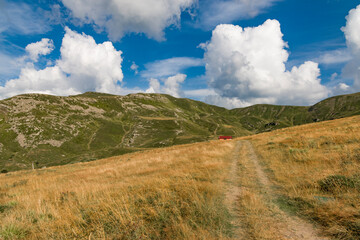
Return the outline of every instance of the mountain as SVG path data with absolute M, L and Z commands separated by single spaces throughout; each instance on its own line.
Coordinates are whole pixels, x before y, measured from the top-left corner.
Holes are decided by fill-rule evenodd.
M 252 106 L 245 108 L 241 108 L 230 110 L 231 114 L 238 116 L 243 126 L 250 131 L 254 131 L 257 133 L 271 130 L 314 122 L 337 119 L 356 115 L 360 115 L 360 93 L 354 93 L 356 94 L 343 95 L 332 97 L 324 100 L 310 107 L 296 106 L 281 106 L 261 104 Z
M 3 172 L 23 169 L 38 168 L 49 166 L 88 161 L 140 150 L 209 140 L 214 139 L 219 135 L 243 136 L 301 124 L 338 118 L 360 114 L 360 93 L 330 98 L 310 107 L 259 105 L 231 110 L 188 99 L 183 99 L 161 94 L 132 94 L 125 96 L 120 96 L 91 92 L 74 96 L 64 97 L 36 94 L 21 95 L 0 101 L 0 168 Z
M 309 108 L 309 113 L 314 117 L 320 121 L 327 120 L 342 118 L 360 114 L 360 93 L 356 93 L 354 94 L 344 95 L 332 97 L 320 102 Z

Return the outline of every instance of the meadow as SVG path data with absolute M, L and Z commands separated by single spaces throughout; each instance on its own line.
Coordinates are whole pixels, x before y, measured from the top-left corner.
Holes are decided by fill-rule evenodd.
M 223 190 L 233 147 L 233 142 L 206 142 L 128 154 L 121 156 L 92 162 L 75 164 L 32 171 L 21 171 L 0 175 L 0 235 L 2 239 L 225 239 L 231 236 L 232 229 L 229 212 L 224 204 Z
M 240 138 L 230 141 L 211 141 L 142 151 L 96 161 L 25 171 L 12 172 L 0 175 L 0 238 L 5 239 L 350 239 L 360 239 L 360 115 L 331 121 L 309 124 Z
M 269 179 L 273 194 L 271 201 L 282 210 L 289 214 L 298 216 L 318 226 L 324 234 L 335 239 L 360 239 L 360 116 L 353 117 L 318 123 L 299 126 L 261 134 L 247 138 L 252 142 L 261 164 Z

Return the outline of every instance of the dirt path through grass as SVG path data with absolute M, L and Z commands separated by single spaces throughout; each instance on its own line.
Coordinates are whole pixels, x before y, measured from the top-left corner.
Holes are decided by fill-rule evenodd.
M 231 166 L 228 178 L 228 189 L 226 193 L 226 203 L 229 209 L 232 219 L 231 223 L 234 227 L 234 236 L 233 234 L 234 239 L 245 239 L 244 234 L 246 233 L 241 229 L 243 229 L 241 225 L 240 219 L 238 215 L 238 207 L 237 202 L 239 198 L 241 193 L 241 189 L 239 185 L 238 170 L 238 158 L 240 150 L 240 142 L 239 140 L 236 144 L 233 155 L 232 159 Z
M 322 240 L 325 240 L 329 238 L 320 236 L 318 230 L 311 224 L 295 216 L 291 216 L 288 214 L 280 210 L 273 202 L 277 198 L 276 194 L 272 190 L 272 185 L 259 162 L 258 158 L 254 150 L 250 141 L 242 141 L 238 143 L 243 144 L 247 151 L 247 156 L 254 167 L 255 175 L 262 189 L 261 193 L 262 193 L 264 199 L 269 200 L 265 205 L 272 210 L 268 210 L 274 213 L 273 217 L 274 219 L 273 224 L 276 225 L 273 229 L 278 229 L 281 239 Z

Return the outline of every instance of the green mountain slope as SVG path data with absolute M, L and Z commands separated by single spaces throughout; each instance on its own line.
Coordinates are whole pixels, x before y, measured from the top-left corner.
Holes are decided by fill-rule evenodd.
M 310 107 L 294 106 L 287 106 L 265 105 L 266 104 L 252 106 L 245 108 L 241 108 L 230 110 L 230 112 L 240 118 L 240 123 L 247 129 L 251 131 L 260 132 L 308 123 L 335 119 L 352 116 L 360 114 L 360 93 L 337 96 L 326 99 Z
M 312 116 L 320 121 L 336 119 L 360 114 L 360 93 L 356 93 L 354 94 L 344 95 L 332 97 L 320 102 L 309 108 L 309 111 Z
M 18 96 L 0 102 L 0 168 L 8 171 L 31 168 L 32 161 L 38 167 L 92 160 L 147 148 L 161 147 L 207 140 L 215 138 L 218 134 L 240 136 L 250 134 L 229 111 L 223 108 L 208 105 L 201 102 L 184 99 L 178 99 L 167 95 L 153 94 L 134 94 L 126 96 L 117 96 L 94 93 L 87 93 L 82 95 L 67 97 L 59 97 L 36 94 Z
M 312 122 L 312 118 L 308 111 L 308 107 L 288 106 L 262 105 L 256 105 L 245 108 L 235 109 L 231 110 L 231 113 L 239 117 L 240 121 L 246 129 L 251 131 L 260 132 L 302 124 Z
M 22 95 L 0 101 L 0 171 L 10 171 L 22 169 L 30 169 L 33 163 L 35 168 L 85 161 L 122 154 L 143 149 L 167 146 L 215 139 L 219 135 L 241 136 L 321 120 L 325 120 L 360 114 L 360 94 L 356 94 L 336 97 L 325 100 L 311 107 L 278 106 L 268 105 L 257 105 L 246 108 L 229 110 L 188 99 L 180 99 L 160 94 L 132 94 L 125 96 L 119 96 L 97 93 L 86 93 L 81 95 L 66 97 L 60 97 L 37 94 Z

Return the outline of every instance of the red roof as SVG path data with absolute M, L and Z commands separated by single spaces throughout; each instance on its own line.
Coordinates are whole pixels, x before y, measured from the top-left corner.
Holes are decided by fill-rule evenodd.
M 228 139 L 232 139 L 234 137 L 230 136 L 219 136 L 219 139 L 226 139 L 224 140 Z

